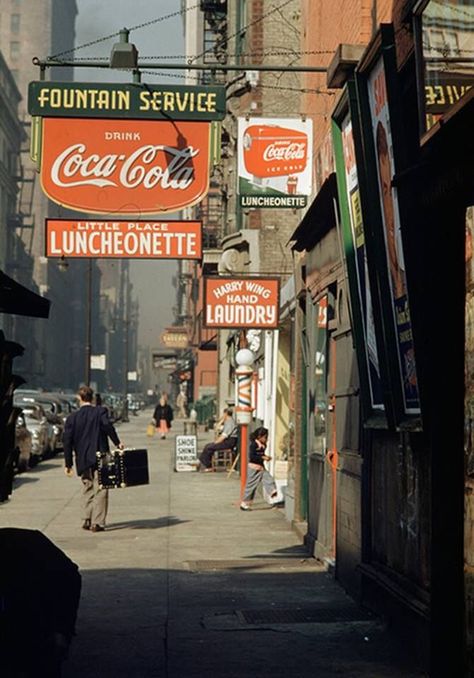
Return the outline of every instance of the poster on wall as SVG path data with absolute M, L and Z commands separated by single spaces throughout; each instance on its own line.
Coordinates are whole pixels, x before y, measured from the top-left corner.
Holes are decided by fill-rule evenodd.
M 240 205 L 245 208 L 305 208 L 312 189 L 312 121 L 293 118 L 255 118 L 238 118 L 238 190 Z
M 396 171 L 396 158 L 402 143 L 392 124 L 395 118 L 392 114 L 396 69 L 394 61 L 394 50 L 380 49 L 369 63 L 361 64 L 358 70 L 358 93 L 362 100 L 363 130 L 367 150 L 366 167 L 372 193 L 370 213 L 379 247 L 378 273 L 381 284 L 381 301 L 385 333 L 388 337 L 389 349 L 388 362 L 394 361 L 390 368 L 393 382 L 391 386 L 395 388 L 400 397 L 401 415 L 420 415 L 420 408 L 418 386 L 403 246 L 399 198 L 398 191 L 393 181 Z M 382 45 L 393 40 L 393 28 L 389 25 L 384 25 L 379 38 Z
M 381 411 L 385 409 L 378 351 L 367 255 L 367 251 L 359 187 L 359 174 L 354 136 L 355 132 L 352 117 L 357 115 L 354 103 L 350 106 L 350 100 L 354 98 L 354 82 L 349 82 L 339 108 L 334 113 L 333 126 L 333 136 L 341 218 L 342 238 L 348 270 L 353 326 L 356 342 L 363 399 L 367 416 L 371 416 L 374 411 Z

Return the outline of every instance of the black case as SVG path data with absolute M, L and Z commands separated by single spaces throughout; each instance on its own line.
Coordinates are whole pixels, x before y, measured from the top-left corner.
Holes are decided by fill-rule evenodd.
M 117 449 L 110 452 L 97 452 L 97 463 L 99 486 L 102 489 L 121 488 L 149 484 L 148 457 L 146 449 L 127 449 L 121 450 Z

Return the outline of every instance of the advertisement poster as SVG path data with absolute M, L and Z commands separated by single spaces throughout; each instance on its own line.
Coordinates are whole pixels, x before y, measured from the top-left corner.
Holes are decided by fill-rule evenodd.
M 204 288 L 205 326 L 209 328 L 249 328 L 274 329 L 278 327 L 279 311 L 279 289 L 280 281 L 276 278 L 238 278 L 208 277 L 204 280 Z
M 46 219 L 46 257 L 79 257 L 162 259 L 202 259 L 202 223 L 198 221 L 129 221 L 107 220 L 102 221 L 58 219 Z
M 400 372 L 402 381 L 401 387 L 406 414 L 416 414 L 420 412 L 418 386 L 409 305 L 407 291 L 400 223 L 400 219 L 397 190 L 392 184 L 395 168 L 394 156 L 386 82 L 383 60 L 381 57 L 372 69 L 367 81 L 368 93 L 378 181 L 385 248 L 385 254 L 388 273 L 393 321 L 397 339 L 397 349 Z
M 312 121 L 293 118 L 238 118 L 238 190 L 241 207 L 276 208 L 305 208 L 312 189 Z
M 370 390 L 370 404 L 375 409 L 384 409 L 383 398 L 375 331 L 372 303 L 368 273 L 367 255 L 362 216 L 352 123 L 349 112 L 342 122 L 341 127 L 342 146 L 346 196 L 353 253 L 358 301 L 362 318 L 364 346 L 368 375 L 368 383 Z
M 140 120 L 122 120 L 63 118 L 44 118 L 40 176 L 43 190 L 50 199 L 59 204 L 74 210 L 103 214 L 157 214 L 177 210 L 197 203 L 207 194 L 209 184 L 210 138 L 211 123 Z

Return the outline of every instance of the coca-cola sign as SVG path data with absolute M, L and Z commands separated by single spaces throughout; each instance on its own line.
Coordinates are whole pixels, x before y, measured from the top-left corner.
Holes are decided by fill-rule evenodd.
M 247 171 L 255 177 L 280 176 L 286 176 L 304 171 L 307 161 L 308 138 L 306 133 L 286 128 L 266 125 L 254 125 L 247 128 L 244 138 L 244 161 Z
M 157 214 L 176 210 L 200 201 L 208 192 L 210 140 L 210 124 L 206 123 L 129 120 L 120 120 L 45 118 L 43 122 L 43 145 L 41 163 L 41 179 L 43 190 L 54 201 L 75 210 L 97 213 L 136 214 Z
M 311 169 L 310 154 L 312 146 L 312 122 L 298 119 L 271 119 L 255 118 L 249 119 L 240 118 L 239 123 L 239 184 L 240 204 L 245 207 L 304 207 L 307 202 L 307 197 L 311 192 Z

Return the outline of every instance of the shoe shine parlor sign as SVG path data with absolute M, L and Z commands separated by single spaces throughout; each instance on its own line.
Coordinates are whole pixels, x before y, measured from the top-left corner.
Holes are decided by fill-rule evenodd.
M 211 121 L 222 119 L 225 113 L 225 92 L 219 87 L 156 86 L 137 84 L 31 82 L 29 90 L 29 113 L 41 121 L 40 177 L 43 190 L 51 200 L 72 210 L 103 215 L 153 215 L 175 211 L 199 202 L 208 193 L 211 149 Z M 170 248 L 170 230 L 159 228 L 160 242 L 141 249 L 136 247 L 136 237 L 113 237 L 111 242 L 120 242 L 120 252 L 116 253 L 111 245 L 104 256 L 173 256 L 178 252 L 191 254 L 191 258 L 199 257 L 194 246 L 183 242 L 181 248 Z M 89 232 L 95 232 L 100 222 L 100 232 L 106 233 L 110 223 L 112 232 L 147 230 L 144 224 L 130 228 L 115 221 L 89 222 Z M 56 233 L 54 256 L 98 256 L 97 251 L 59 252 Z M 61 233 L 80 231 L 81 222 L 61 223 Z M 150 220 L 154 227 L 148 231 L 157 233 L 157 220 Z M 175 221 L 174 230 L 177 243 L 180 238 Z M 100 239 L 97 235 L 93 248 L 98 249 Z M 128 242 L 136 252 L 126 251 Z

